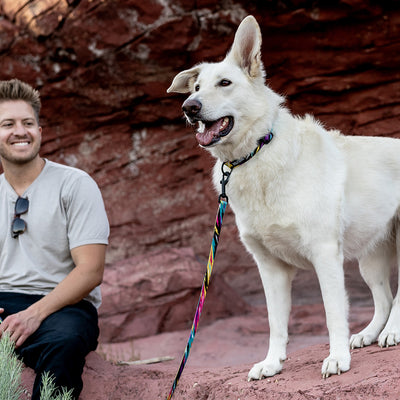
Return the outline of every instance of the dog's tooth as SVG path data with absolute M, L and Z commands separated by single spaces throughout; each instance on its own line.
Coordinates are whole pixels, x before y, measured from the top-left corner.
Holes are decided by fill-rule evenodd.
M 229 120 L 226 116 L 222 122 L 221 126 L 221 130 L 225 129 L 227 127 Z
M 199 133 L 203 133 L 205 129 L 205 124 L 203 122 L 199 121 L 198 124 L 198 131 Z

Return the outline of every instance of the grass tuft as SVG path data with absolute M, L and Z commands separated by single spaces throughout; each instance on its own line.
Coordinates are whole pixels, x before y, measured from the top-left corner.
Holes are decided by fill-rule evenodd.
M 21 385 L 21 376 L 23 369 L 23 364 L 18 358 L 15 352 L 14 343 L 10 340 L 9 335 L 5 333 L 1 336 L 0 343 L 0 400 L 19 400 L 26 399 L 27 390 Z M 58 389 L 55 385 L 53 376 L 51 376 L 49 372 L 45 372 L 42 377 L 41 396 L 41 400 L 73 400 L 72 391 L 65 388 Z
M 64 386 L 61 390 L 57 389 L 54 382 L 54 378 L 49 372 L 45 372 L 42 376 L 42 380 L 41 395 L 40 400 L 73 400 L 72 393 L 72 389 L 68 391 Z
M 23 364 L 17 357 L 14 350 L 14 344 L 10 339 L 8 334 L 3 334 L 0 340 L 0 400 L 19 400 L 22 396 L 24 392 L 23 388 L 21 385 L 21 376 L 23 368 Z

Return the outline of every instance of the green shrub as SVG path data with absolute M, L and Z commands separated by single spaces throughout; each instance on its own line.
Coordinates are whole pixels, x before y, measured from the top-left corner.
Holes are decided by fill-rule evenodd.
M 21 376 L 23 365 L 21 361 L 17 357 L 14 350 L 14 345 L 9 338 L 9 335 L 3 334 L 0 341 L 0 400 L 19 400 L 22 396 L 24 392 L 23 388 L 21 386 Z
M 48 372 L 44 372 L 42 377 L 41 400 L 73 400 L 72 395 L 72 389 L 69 391 L 63 387 L 62 390 L 57 389 L 54 382 L 54 378 Z
M 23 387 L 21 383 L 21 376 L 23 368 L 23 364 L 18 358 L 15 352 L 13 342 L 9 339 L 9 335 L 3 334 L 0 340 L 0 400 L 21 400 L 27 398 L 23 396 L 28 392 Z M 72 394 L 72 390 L 68 391 L 64 388 L 60 389 L 56 388 L 54 381 L 54 377 L 47 372 L 45 372 L 42 377 L 41 396 L 41 400 L 73 400 Z

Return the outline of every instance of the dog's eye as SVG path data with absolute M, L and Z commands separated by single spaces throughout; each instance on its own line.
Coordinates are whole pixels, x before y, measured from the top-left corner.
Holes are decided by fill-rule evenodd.
M 200 89 L 200 85 L 198 84 L 196 85 L 195 86 L 195 91 L 199 91 Z
M 222 79 L 219 83 L 220 86 L 224 87 L 229 86 L 232 82 L 230 80 L 226 79 Z

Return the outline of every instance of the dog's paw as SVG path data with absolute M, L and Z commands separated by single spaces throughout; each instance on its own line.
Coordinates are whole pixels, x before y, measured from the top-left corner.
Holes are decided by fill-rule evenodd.
M 343 372 L 349 371 L 350 367 L 350 357 L 344 357 L 342 358 L 329 356 L 324 360 L 321 372 L 324 379 L 327 378 L 332 375 L 339 375 Z
M 381 348 L 386 347 L 393 346 L 397 346 L 398 343 L 400 343 L 400 333 L 399 331 L 395 332 L 384 329 L 380 335 L 379 336 L 378 340 L 378 344 Z
M 359 334 L 355 334 L 351 336 L 350 341 L 350 348 L 353 349 L 371 345 L 376 339 L 376 338 L 371 335 L 365 334 L 364 335 L 361 331 Z
M 248 374 L 248 381 L 255 380 L 259 380 L 264 378 L 273 376 L 281 372 L 282 368 L 282 363 L 278 361 L 277 363 L 272 363 L 265 360 L 255 364 L 254 365 L 251 369 Z

